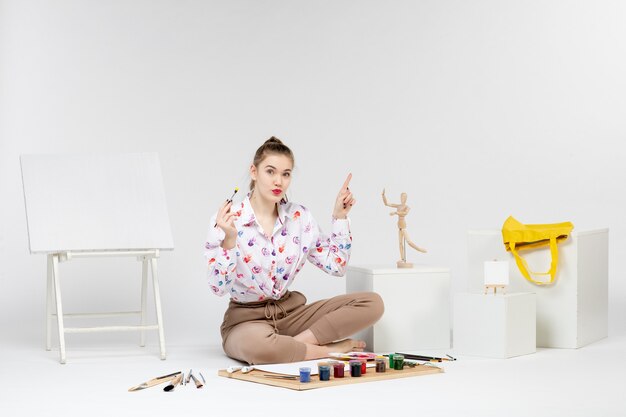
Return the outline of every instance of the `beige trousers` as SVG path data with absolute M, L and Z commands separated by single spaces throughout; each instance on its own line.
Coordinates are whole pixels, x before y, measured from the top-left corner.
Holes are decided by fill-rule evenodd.
M 383 301 L 378 294 L 369 292 L 346 294 L 306 305 L 306 297 L 298 291 L 288 292 L 279 300 L 273 300 L 255 303 L 239 303 L 231 301 L 225 313 L 221 329 L 224 351 L 229 357 L 252 364 L 292 362 L 305 360 L 306 345 L 294 339 L 294 336 L 308 329 L 313 333 L 320 345 L 343 339 L 375 323 L 382 316 L 384 309 Z

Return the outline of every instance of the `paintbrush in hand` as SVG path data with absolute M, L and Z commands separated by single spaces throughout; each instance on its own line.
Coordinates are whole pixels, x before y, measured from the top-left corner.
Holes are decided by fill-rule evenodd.
M 232 195 L 227 201 L 227 203 L 232 202 L 235 195 L 238 192 L 239 188 L 237 187 L 235 187 L 235 189 Z M 217 221 L 214 226 L 215 227 L 217 227 Z

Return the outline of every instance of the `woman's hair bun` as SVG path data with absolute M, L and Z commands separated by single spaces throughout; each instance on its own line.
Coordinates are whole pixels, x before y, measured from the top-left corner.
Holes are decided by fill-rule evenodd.
M 270 143 L 283 144 L 283 142 L 279 139 L 274 136 L 270 137 L 265 143 Z

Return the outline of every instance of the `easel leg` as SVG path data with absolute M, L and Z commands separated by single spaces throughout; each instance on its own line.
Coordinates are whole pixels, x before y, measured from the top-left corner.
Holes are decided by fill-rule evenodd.
M 52 268 L 53 266 L 52 276 L 54 284 L 55 298 L 57 318 L 59 337 L 60 363 L 65 365 L 66 361 L 65 347 L 64 330 L 63 314 L 61 297 L 60 284 L 59 270 L 58 265 L 59 259 L 58 255 L 52 255 Z
M 53 284 L 52 274 L 53 274 L 52 256 L 50 253 L 47 257 L 47 274 L 46 297 L 46 350 L 49 351 L 51 350 L 51 326 L 52 312 Z
M 141 324 L 143 327 L 146 323 L 147 297 L 147 289 L 148 267 L 148 263 L 145 257 L 142 260 L 142 275 L 141 298 Z M 145 346 L 145 329 L 141 329 L 141 335 L 140 346 L 143 347 Z
M 161 359 L 164 360 L 166 359 L 163 324 L 162 317 L 159 288 L 157 274 L 157 262 L 156 258 L 151 258 L 151 269 L 152 275 L 154 296 L 155 300 L 155 304 L 159 334 L 159 338 L 161 355 Z

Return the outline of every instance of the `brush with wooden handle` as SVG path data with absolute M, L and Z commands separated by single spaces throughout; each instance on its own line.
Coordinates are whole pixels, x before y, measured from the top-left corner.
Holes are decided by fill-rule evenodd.
M 192 379 L 193 380 L 195 384 L 198 389 L 203 387 L 203 383 L 196 378 L 193 374 L 190 374 Z
M 127 390 L 130 392 L 141 390 L 157 385 L 170 381 L 174 379 L 182 373 L 179 371 L 174 373 L 157 377 L 130 388 Z
M 172 381 L 171 379 L 171 383 L 165 387 L 164 388 L 163 390 L 167 392 L 173 391 L 177 385 L 178 385 L 182 382 L 183 376 L 182 372 L 181 374 L 177 375 Z
M 235 195 L 238 192 L 239 188 L 237 187 L 236 186 L 232 195 L 228 200 L 227 198 L 227 202 L 232 202 Z M 214 226 L 215 227 L 217 227 L 217 221 Z

